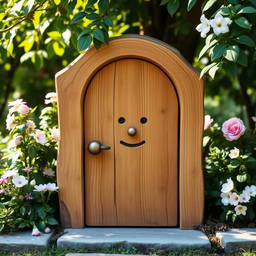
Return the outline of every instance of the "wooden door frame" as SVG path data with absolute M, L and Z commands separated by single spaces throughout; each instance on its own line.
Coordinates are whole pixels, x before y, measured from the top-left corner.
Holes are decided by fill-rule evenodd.
M 130 35 L 112 39 L 109 43 L 104 45 L 98 50 L 91 48 L 83 53 L 65 68 L 56 74 L 55 80 L 58 98 L 59 125 L 61 136 L 58 153 L 57 176 L 59 191 L 61 222 L 64 227 L 81 228 L 85 226 L 84 178 L 84 144 L 83 109 L 85 93 L 90 81 L 99 69 L 108 64 L 119 59 L 130 58 L 136 58 L 151 62 L 163 70 L 172 81 L 176 90 L 179 102 L 180 113 L 179 136 L 179 216 L 180 229 L 191 229 L 202 222 L 204 207 L 204 192 L 202 166 L 202 143 L 204 116 L 203 99 L 204 93 L 203 82 L 199 77 L 198 73 L 189 65 L 177 51 L 165 43 L 149 37 L 134 35 Z

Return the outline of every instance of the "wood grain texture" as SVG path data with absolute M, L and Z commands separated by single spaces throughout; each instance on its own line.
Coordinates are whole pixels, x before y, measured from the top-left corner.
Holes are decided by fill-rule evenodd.
M 115 98 L 115 140 L 116 162 L 116 199 L 118 222 L 119 225 L 137 226 L 177 226 L 178 184 L 177 166 L 178 160 L 178 106 L 177 97 L 173 85 L 167 76 L 156 66 L 145 61 L 134 59 L 116 61 Z M 120 144 L 120 140 L 132 144 L 139 143 L 145 140 L 145 144 L 139 147 L 130 148 Z M 129 127 L 135 127 L 137 131 L 136 135 L 132 137 L 128 135 L 127 131 Z M 117 121 L 119 117 L 124 117 L 126 121 L 121 125 Z M 144 124 L 139 123 L 142 117 L 146 117 L 148 121 Z
M 84 107 L 85 147 L 85 193 L 86 225 L 116 225 L 115 193 L 115 171 L 113 126 L 114 104 L 113 100 L 114 96 L 114 81 L 115 65 L 108 65 L 98 72 L 91 82 L 86 94 Z M 97 140 L 104 144 L 111 147 L 111 150 L 103 151 L 97 155 L 90 154 L 87 148 L 90 141 Z
M 86 149 L 85 162 L 86 225 L 107 226 L 177 226 L 178 184 L 177 168 L 178 160 L 178 102 L 174 87 L 168 77 L 156 66 L 145 61 L 134 59 L 127 59 L 111 63 L 99 71 L 92 80 L 86 93 L 84 110 L 85 120 L 85 142 L 86 148 L 91 140 L 98 140 L 112 148 L 108 151 L 104 151 L 97 155 L 92 155 Z M 145 144 L 138 147 L 128 147 L 119 143 L 122 141 L 132 144 L 140 143 L 145 140 Z M 129 136 L 127 131 L 129 127 L 134 127 L 137 131 L 136 136 Z M 142 125 L 140 121 L 141 117 L 146 117 L 148 121 Z M 117 120 L 121 117 L 125 118 L 125 123 L 120 124 Z
M 57 178 L 60 189 L 59 196 L 69 213 L 72 227 L 84 227 L 84 216 L 85 212 L 84 204 L 83 149 L 84 151 L 83 128 L 83 106 L 85 91 L 89 84 L 92 77 L 104 66 L 116 60 L 127 58 L 138 58 L 153 63 L 164 71 L 172 81 L 176 89 L 178 95 L 180 108 L 179 175 L 179 215 L 180 227 L 184 229 L 189 229 L 202 222 L 204 205 L 204 195 L 202 165 L 202 146 L 203 124 L 204 113 L 203 108 L 203 81 L 199 79 L 199 75 L 189 66 L 184 61 L 179 54 L 167 45 L 163 43 L 148 37 L 130 36 L 111 40 L 108 45 L 105 45 L 99 50 L 92 48 L 81 55 L 63 70 L 56 74 L 56 84 L 59 108 L 59 122 L 61 138 L 58 155 Z M 63 226 L 68 226 L 63 217 Z

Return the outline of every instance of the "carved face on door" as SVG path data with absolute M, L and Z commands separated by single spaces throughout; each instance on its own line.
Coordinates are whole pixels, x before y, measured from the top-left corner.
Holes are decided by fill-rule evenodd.
M 112 63 L 102 68 L 93 78 L 86 93 L 84 119 L 85 143 L 88 147 L 89 143 L 94 140 L 100 142 L 103 150 L 98 154 L 92 154 L 86 149 L 85 156 L 86 225 L 98 226 L 177 226 L 177 204 L 178 200 L 177 187 L 178 179 L 177 174 L 178 152 L 178 101 L 173 84 L 163 71 L 151 63 L 136 59 L 124 59 Z

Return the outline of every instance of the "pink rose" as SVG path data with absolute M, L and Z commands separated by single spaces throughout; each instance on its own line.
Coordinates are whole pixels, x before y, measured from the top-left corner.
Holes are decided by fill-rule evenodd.
M 235 117 L 229 119 L 223 123 L 222 128 L 223 135 L 227 140 L 231 141 L 239 139 L 245 132 L 246 128 L 244 125 L 243 121 L 240 119 Z
M 204 130 L 206 130 L 212 125 L 213 121 L 213 120 L 210 115 L 205 115 L 204 124 Z

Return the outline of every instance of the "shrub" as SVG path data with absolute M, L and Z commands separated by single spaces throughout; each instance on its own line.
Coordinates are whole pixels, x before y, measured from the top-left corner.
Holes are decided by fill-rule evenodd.
M 224 222 L 230 220 L 233 222 L 240 220 L 240 222 L 248 222 L 255 219 L 256 174 L 256 161 L 255 157 L 256 149 L 255 129 L 253 133 L 246 129 L 242 120 L 236 118 L 232 118 L 223 123 L 222 128 L 216 123 L 212 125 L 213 120 L 207 115 L 205 121 L 204 154 L 205 181 L 206 199 L 206 204 L 207 216 L 217 218 Z
M 6 147 L 1 158 L 0 181 L 0 232 L 7 232 L 33 228 L 33 235 L 41 235 L 39 230 L 47 232 L 51 231 L 48 227 L 59 224 L 55 218 L 56 212 L 56 193 L 58 189 L 56 185 L 55 172 L 57 143 L 59 139 L 58 129 L 56 128 L 57 118 L 57 111 L 56 94 L 47 94 L 46 103 L 51 103 L 51 106 L 44 109 L 41 114 L 40 128 L 38 130 L 33 118 L 36 108 L 32 109 L 21 99 L 9 103 L 9 112 L 6 121 L 6 127 L 9 131 L 9 135 L 6 139 Z

